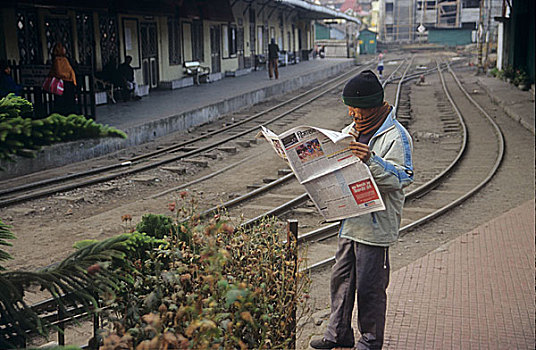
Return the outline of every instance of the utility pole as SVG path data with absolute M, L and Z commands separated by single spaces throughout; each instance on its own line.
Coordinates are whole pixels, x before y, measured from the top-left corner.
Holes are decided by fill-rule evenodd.
M 484 62 L 484 66 L 485 70 L 487 70 L 489 65 L 488 58 L 488 56 L 490 48 L 491 30 L 490 31 L 491 26 L 491 22 L 492 0 L 488 0 L 488 5 L 487 3 L 488 9 L 487 20 L 486 37 L 485 35 L 486 41 L 486 49 Z
M 480 73 L 483 71 L 482 62 L 482 52 L 483 44 L 482 42 L 484 29 L 483 31 L 483 10 L 484 0 L 480 0 L 479 19 L 477 34 L 477 38 L 478 42 L 477 46 L 478 54 L 477 65 L 478 69 L 478 73 Z

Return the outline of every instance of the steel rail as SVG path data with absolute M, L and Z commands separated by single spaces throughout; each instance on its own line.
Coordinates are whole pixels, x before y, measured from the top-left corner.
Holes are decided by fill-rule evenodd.
M 13 204 L 41 197 L 62 191 L 66 191 L 98 183 L 112 180 L 121 176 L 130 175 L 153 168 L 207 151 L 227 142 L 243 136 L 247 134 L 258 130 L 259 126 L 270 124 L 303 107 L 326 94 L 340 85 L 340 83 L 328 88 L 315 96 L 283 113 L 263 123 L 258 124 L 235 135 L 233 135 L 183 154 L 143 165 L 136 168 L 131 168 L 126 170 L 92 179 L 90 179 L 76 183 L 62 185 L 6 199 L 0 200 L 0 208 Z M 343 80 L 348 75 L 364 67 L 358 67 L 330 81 L 331 83 L 337 80 Z M 256 118 L 273 110 L 272 107 L 267 110 L 256 114 Z M 245 121 L 232 125 L 233 127 Z M 288 102 L 279 104 L 280 105 L 288 104 Z
M 96 174 L 121 168 L 132 165 L 139 161 L 166 153 L 179 151 L 186 146 L 191 144 L 211 137 L 237 127 L 262 116 L 268 113 L 291 103 L 338 80 L 343 79 L 342 77 L 346 76 L 363 67 L 357 67 L 348 72 L 343 74 L 314 87 L 309 90 L 278 104 L 235 123 L 229 125 L 219 129 L 180 143 L 154 151 L 137 156 L 119 163 L 109 165 L 87 170 L 71 174 L 59 176 L 49 179 L 34 182 L 1 190 L 0 191 L 0 196 L 18 192 L 42 186 L 56 183 L 77 178 Z
M 470 190 L 452 202 L 421 218 L 403 227 L 399 231 L 401 238 L 413 229 L 430 221 L 438 217 L 451 210 L 475 194 L 481 189 L 493 178 L 501 164 L 504 157 L 504 137 L 500 128 L 490 115 L 473 99 L 462 85 L 449 64 L 447 68 L 460 89 L 470 102 L 476 107 L 492 126 L 496 134 L 499 148 L 497 153 L 497 157 L 494 164 L 488 174 L 483 180 Z M 464 120 L 462 115 L 448 91 L 441 69 L 438 70 L 442 84 L 442 86 L 449 101 L 460 119 Z M 305 271 L 311 271 L 330 264 L 335 261 L 335 257 L 331 257 L 303 269 Z M 464 135 L 467 134 L 465 127 Z
M 246 228 L 251 226 L 263 219 L 263 218 L 268 217 L 281 215 L 283 213 L 288 211 L 292 208 L 303 203 L 310 198 L 306 192 L 286 202 L 281 205 L 255 217 L 241 224 L 241 227 Z M 389 76 L 382 84 L 384 87 L 388 82 L 389 80 L 396 72 L 407 60 L 404 60 Z M 306 236 L 308 238 L 313 237 L 306 234 L 298 237 L 298 243 L 303 242 Z M 413 61 L 413 56 L 409 62 L 407 67 L 403 74 L 406 74 Z M 339 222 L 333 224 L 327 225 L 331 228 L 339 225 Z M 406 80 L 402 79 L 399 83 L 400 86 Z M 318 231 L 318 234 L 324 234 L 324 231 Z M 397 93 L 400 93 L 400 87 L 397 91 Z M 397 109 L 397 106 L 394 106 L 395 110 Z

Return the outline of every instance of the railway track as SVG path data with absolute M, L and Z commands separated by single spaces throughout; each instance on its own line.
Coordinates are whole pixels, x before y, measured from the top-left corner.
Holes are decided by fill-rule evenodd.
M 281 169 L 277 172 L 283 177 L 277 178 L 266 178 L 262 180 L 267 183 L 243 195 L 205 210 L 199 215 L 206 216 L 224 208 L 227 218 L 244 226 L 250 226 L 265 217 L 286 215 L 294 217 L 300 217 L 300 222 L 305 222 L 313 220 L 308 226 L 317 226 L 321 220 L 317 217 L 315 209 L 307 194 L 303 192 L 303 188 L 295 179 L 289 169 Z M 339 224 L 331 224 L 299 237 L 299 242 L 305 242 L 309 240 L 318 240 L 319 236 L 332 235 Z M 396 78 L 395 73 L 404 65 L 403 61 L 384 82 L 384 86 L 391 81 L 398 80 L 395 99 L 398 100 L 403 90 L 404 77 L 408 72 L 411 66 L 411 61 L 401 76 Z M 402 111 L 409 116 L 409 103 L 403 102 L 408 100 L 407 96 L 403 96 L 400 105 L 397 101 L 398 111 Z M 409 198 L 420 194 L 433 185 L 433 180 L 412 192 Z M 415 78 L 421 74 L 413 74 L 409 79 Z M 435 71 L 437 68 L 429 70 L 429 73 Z M 180 187 L 188 187 L 189 184 L 185 184 Z M 167 190 L 163 194 L 171 192 Z M 444 174 L 448 173 L 447 169 Z
M 504 144 L 500 131 L 483 109 L 464 91 L 464 95 L 458 94 L 454 99 L 447 87 L 447 79 L 443 74 L 441 66 L 438 62 L 437 67 L 427 72 L 437 71 L 441 84 L 441 89 L 435 89 L 433 95 L 441 125 L 442 133 L 436 136 L 437 142 L 436 146 L 441 150 L 441 157 L 437 158 L 438 167 L 427 170 L 423 169 L 422 174 L 413 185 L 408 188 L 407 201 L 403 214 L 401 236 L 413 228 L 431 220 L 463 202 L 489 181 L 497 169 L 503 154 Z M 224 207 L 230 219 L 236 221 L 241 219 L 241 225 L 248 226 L 268 216 L 277 216 L 281 219 L 299 217 L 298 222 L 308 222 L 301 227 L 318 226 L 321 220 L 308 196 L 289 171 L 282 170 L 280 179 L 265 179 L 268 184 L 230 201 L 206 210 L 200 215 L 208 215 Z M 298 242 L 302 244 L 316 242 L 321 244 L 308 245 L 309 269 L 314 269 L 333 263 L 336 235 L 340 223 L 333 223 L 308 232 L 299 236 Z M 414 73 L 405 78 L 411 66 L 410 62 L 401 76 L 393 79 L 393 75 L 402 65 L 398 66 L 386 82 L 398 80 L 395 99 L 398 114 L 402 114 L 403 121 L 407 124 L 411 122 L 409 94 L 409 88 L 403 84 L 421 75 Z M 478 131 L 487 142 L 480 142 L 468 152 L 468 128 Z M 464 104 L 464 113 L 473 116 L 478 114 L 475 109 L 484 114 L 485 118 L 465 118 L 454 100 L 461 104 L 465 96 L 473 105 Z M 484 169 L 490 169 L 485 175 L 475 176 L 475 169 L 471 164 L 475 161 L 479 161 Z M 481 157 L 495 144 L 498 152 L 491 152 L 487 160 Z M 459 88 L 462 89 L 452 69 L 448 67 L 452 80 L 457 82 Z M 498 135 L 493 141 L 489 141 L 489 134 Z M 255 198 L 255 203 L 247 203 Z M 236 205 L 237 209 L 229 210 Z M 462 164 L 470 165 L 462 168 Z M 468 184 L 468 178 L 473 180 Z M 250 219 L 243 220 L 244 216 Z

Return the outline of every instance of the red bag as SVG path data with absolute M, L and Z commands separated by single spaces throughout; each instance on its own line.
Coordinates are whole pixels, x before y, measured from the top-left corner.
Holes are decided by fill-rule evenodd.
M 44 91 L 46 91 L 53 94 L 61 96 L 63 94 L 64 88 L 64 84 L 62 79 L 60 79 L 50 76 L 48 76 L 45 80 L 42 87 Z

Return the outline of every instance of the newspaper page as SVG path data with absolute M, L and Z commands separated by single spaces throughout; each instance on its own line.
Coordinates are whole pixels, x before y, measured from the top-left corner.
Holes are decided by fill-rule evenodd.
M 367 166 L 351 153 L 349 143 L 354 139 L 352 135 L 325 129 L 306 126 L 300 126 L 277 135 L 265 127 L 261 127 L 261 133 L 271 144 L 276 153 L 288 162 L 299 182 L 303 184 L 310 197 L 326 221 L 335 221 L 347 218 L 385 209 L 380 193 Z

